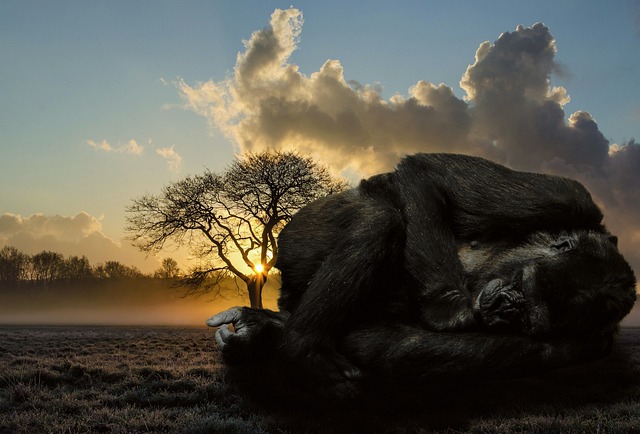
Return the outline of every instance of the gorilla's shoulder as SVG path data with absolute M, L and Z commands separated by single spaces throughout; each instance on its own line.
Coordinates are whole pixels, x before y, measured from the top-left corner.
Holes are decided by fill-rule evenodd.
M 511 171 L 504 166 L 481 157 L 473 156 L 464 154 L 446 153 L 415 153 L 417 154 L 408 155 L 403 158 L 397 166 L 397 170 L 401 170 L 403 167 L 420 166 L 427 166 L 436 165 L 442 167 L 478 167 L 489 166 L 493 168 L 500 168 Z
M 395 172 L 385 173 L 375 175 L 361 181 L 358 188 L 363 193 L 368 196 L 374 196 L 372 197 L 380 196 L 387 197 L 392 194 L 395 187 Z

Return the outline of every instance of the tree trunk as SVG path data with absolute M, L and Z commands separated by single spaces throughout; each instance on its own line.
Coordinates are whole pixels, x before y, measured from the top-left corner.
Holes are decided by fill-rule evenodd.
M 250 306 L 254 308 L 263 309 L 262 298 L 262 290 L 267 280 L 267 276 L 260 274 L 255 274 L 247 283 L 247 287 L 249 295 L 250 301 Z

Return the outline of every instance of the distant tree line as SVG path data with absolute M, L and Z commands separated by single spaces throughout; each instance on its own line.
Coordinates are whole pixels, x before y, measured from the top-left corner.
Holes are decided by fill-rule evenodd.
M 65 258 L 62 254 L 50 251 L 43 251 L 37 254 L 31 255 L 26 254 L 11 246 L 4 246 L 0 251 L 0 285 L 5 285 L 26 282 L 37 283 L 47 286 L 55 282 L 69 282 L 87 280 L 123 279 L 140 278 L 151 278 L 172 279 L 179 278 L 182 274 L 176 261 L 171 258 L 165 258 L 158 270 L 150 274 L 142 273 L 138 268 L 125 265 L 117 261 L 108 261 L 92 266 L 86 256 L 70 256 Z

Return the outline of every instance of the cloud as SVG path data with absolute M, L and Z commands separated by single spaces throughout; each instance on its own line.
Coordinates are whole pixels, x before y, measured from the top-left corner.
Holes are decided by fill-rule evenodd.
M 345 80 L 341 63 L 337 60 L 327 60 L 319 71 L 307 76 L 301 73 L 296 65 L 288 62 L 297 46 L 303 20 L 301 14 L 297 9 L 277 10 L 272 14 L 270 26 L 254 33 L 245 44 L 246 50 L 238 55 L 233 77 L 219 82 L 209 81 L 191 86 L 181 80 L 176 84 L 188 108 L 208 118 L 211 124 L 218 128 L 242 149 L 256 149 L 268 147 L 294 148 L 308 153 L 319 154 L 340 169 L 351 168 L 370 172 L 386 169 L 402 154 L 433 148 L 443 150 L 454 148 L 462 150 L 457 144 L 463 143 L 471 125 L 465 102 L 455 97 L 450 87 L 422 82 L 413 87 L 408 98 L 397 97 L 387 101 L 382 98 L 378 87 Z
M 7 213 L 0 215 L 0 246 L 9 245 L 13 246 L 27 254 L 35 254 L 45 250 L 55 251 L 66 256 L 72 255 L 79 256 L 86 255 L 93 265 L 110 260 L 115 260 L 125 264 L 135 266 L 146 272 L 154 271 L 159 266 L 159 262 L 154 258 L 147 258 L 127 242 L 116 242 L 107 237 L 102 231 L 102 224 L 99 219 L 83 211 L 73 216 L 69 216 L 34 214 L 28 217 Z
M 136 140 L 132 139 L 125 144 L 121 144 L 115 147 L 110 144 L 110 143 L 103 139 L 103 140 L 99 142 L 95 142 L 94 140 L 87 140 L 86 143 L 97 151 L 100 151 L 108 153 L 113 153 L 128 154 L 136 156 L 141 156 L 143 152 L 144 147 L 138 144 Z
M 269 147 L 298 150 L 315 156 L 339 171 L 355 171 L 364 176 L 392 168 L 403 155 L 418 152 L 456 152 L 482 156 L 520 170 L 538 171 L 573 177 L 586 184 L 605 211 L 607 226 L 620 236 L 621 249 L 640 271 L 640 256 L 633 253 L 640 250 L 640 145 L 633 139 L 621 145 L 610 145 L 591 114 L 581 110 L 567 116 L 563 107 L 571 100 L 566 89 L 551 86 L 550 76 L 567 74 L 555 59 L 557 49 L 555 40 L 547 27 L 539 23 L 501 34 L 495 42 L 482 42 L 476 52 L 474 63 L 465 70 L 459 83 L 465 94 L 465 98 L 457 98 L 451 87 L 423 80 L 408 89 L 407 94 L 383 99 L 380 87 L 345 79 L 343 67 L 339 60 L 327 60 L 317 72 L 305 76 L 290 60 L 300 41 L 303 19 L 302 12 L 293 9 L 275 10 L 267 27 L 253 33 L 237 57 L 233 75 L 225 80 L 188 84 L 181 79 L 175 84 L 187 108 L 206 117 L 212 126 L 218 128 L 241 150 L 255 150 Z
M 97 142 L 93 140 L 87 140 L 87 144 L 96 150 L 100 152 L 120 154 L 126 154 L 133 155 L 137 157 L 141 157 L 144 151 L 144 146 L 139 144 L 136 140 L 132 139 L 126 143 L 115 146 L 111 145 L 108 141 L 104 140 Z M 182 165 L 182 157 L 176 151 L 174 146 L 156 149 L 156 154 L 163 158 L 166 161 L 168 169 L 173 172 L 179 172 Z M 150 137 L 147 141 L 147 146 L 154 147 L 153 141 Z
M 138 156 L 142 155 L 143 151 L 143 147 L 136 142 L 136 141 L 132 139 L 130 140 L 129 140 L 124 148 L 124 152 L 134 155 Z
M 175 151 L 174 146 L 162 148 L 156 150 L 156 153 L 163 158 L 166 162 L 169 169 L 174 172 L 178 172 L 180 170 L 182 163 L 182 157 Z
M 92 140 L 87 140 L 86 143 L 97 151 L 100 152 L 132 155 L 136 157 L 141 157 L 143 154 L 145 146 L 141 145 L 134 139 L 130 139 L 127 143 L 114 146 L 110 144 L 106 139 L 99 142 Z M 165 160 L 170 171 L 177 172 L 180 170 L 182 163 L 182 158 L 175 150 L 175 146 L 156 149 L 155 153 Z M 147 141 L 147 147 L 153 148 L 154 146 L 153 140 L 150 137 Z
M 556 44 L 547 27 L 541 24 L 536 24 L 529 29 L 519 25 L 514 32 L 503 33 L 494 44 L 483 43 L 477 51 L 475 64 L 469 66 L 459 83 L 465 91 L 476 134 L 482 140 L 490 141 L 503 162 L 517 168 L 541 170 L 547 162 L 559 159 L 569 163 L 579 170 L 594 170 L 603 166 L 607 157 L 608 143 L 589 113 L 580 111 L 573 114 L 566 121 L 563 107 L 569 100 L 567 91 L 560 87 L 551 88 L 549 78 L 556 68 L 554 57 L 556 53 Z
M 87 140 L 87 144 L 97 150 L 107 152 L 112 152 L 113 150 L 112 146 L 105 140 L 103 140 L 99 143 L 92 140 Z
M 57 215 L 51 216 L 46 216 L 42 214 L 35 214 L 27 218 L 18 215 L 6 213 L 0 216 L 0 237 L 12 236 L 17 233 L 23 232 L 27 232 L 36 237 L 52 236 L 60 240 L 75 242 L 95 232 L 100 232 L 102 228 L 101 222 L 96 218 L 84 212 L 81 212 L 74 216 L 66 217 Z

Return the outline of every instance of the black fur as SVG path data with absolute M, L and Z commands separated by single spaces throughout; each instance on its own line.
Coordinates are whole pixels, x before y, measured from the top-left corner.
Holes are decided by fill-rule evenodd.
M 606 349 L 620 320 L 630 311 L 635 299 L 635 276 L 601 223 L 602 215 L 584 187 L 576 181 L 545 175 L 513 171 L 484 159 L 452 154 L 420 154 L 405 158 L 394 172 L 366 179 L 355 189 L 316 201 L 300 211 L 280 234 L 277 266 L 283 275 L 278 314 L 245 309 L 236 313 L 240 323 L 251 323 L 247 333 L 220 338 L 224 354 L 237 354 L 228 362 L 249 362 L 256 352 L 249 349 L 263 322 L 275 331 L 269 356 L 312 384 L 354 391 L 365 378 L 376 377 L 409 382 L 449 376 L 478 376 L 546 369 L 598 356 Z M 222 323 L 214 315 L 209 325 Z

